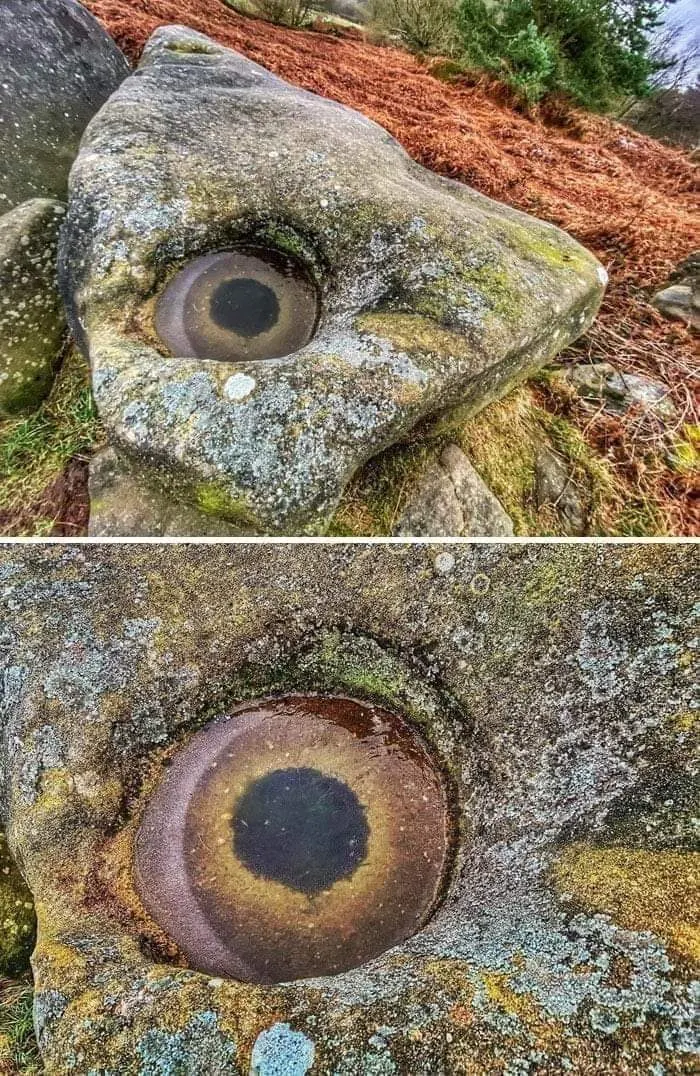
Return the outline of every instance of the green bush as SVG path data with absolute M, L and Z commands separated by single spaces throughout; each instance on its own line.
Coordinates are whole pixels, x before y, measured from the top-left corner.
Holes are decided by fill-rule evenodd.
M 564 94 L 585 107 L 604 111 L 626 97 L 647 95 L 650 76 L 665 64 L 650 57 L 649 32 L 659 24 L 659 13 L 668 0 L 499 0 L 458 0 L 457 22 L 466 62 L 493 73 L 513 87 L 527 103 L 535 103 L 548 93 Z
M 255 10 L 259 15 L 271 22 L 297 29 L 309 24 L 313 17 L 312 5 L 311 0 L 254 0 Z
M 456 28 L 456 0 L 370 0 L 369 18 L 372 29 L 390 37 L 397 38 L 409 49 L 419 52 L 452 52 L 457 41 Z

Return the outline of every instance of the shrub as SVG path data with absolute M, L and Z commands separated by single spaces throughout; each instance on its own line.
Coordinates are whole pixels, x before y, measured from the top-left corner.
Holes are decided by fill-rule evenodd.
M 309 24 L 312 20 L 313 4 L 308 0 L 254 0 L 256 12 L 268 21 L 297 29 Z
M 407 48 L 420 52 L 452 52 L 456 43 L 456 0 L 371 0 L 369 7 L 369 18 L 374 31 L 400 39 Z
M 529 104 L 551 92 L 562 93 L 585 107 L 604 110 L 627 96 L 643 96 L 649 92 L 651 75 L 666 63 L 651 58 L 649 32 L 659 25 L 659 13 L 666 0 L 499 0 L 459 0 L 457 19 L 463 50 L 468 61 L 496 74 L 515 88 Z

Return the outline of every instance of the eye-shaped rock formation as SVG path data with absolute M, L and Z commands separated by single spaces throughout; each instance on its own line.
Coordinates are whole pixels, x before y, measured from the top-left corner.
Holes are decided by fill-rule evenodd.
M 351 1076 L 368 1073 L 520 1073 L 532 1068 L 585 1075 L 693 1072 L 693 978 L 697 957 L 693 749 L 696 724 L 692 651 L 697 630 L 690 609 L 697 555 L 686 547 L 339 547 L 334 546 L 10 548 L 1 551 L 3 700 L 0 716 L 0 803 L 11 846 L 35 899 L 39 923 L 34 957 L 36 1023 L 48 1074 L 201 1072 L 248 1076 L 250 1071 Z M 186 960 L 167 928 L 177 915 L 153 914 L 165 897 L 177 900 L 178 842 L 158 841 L 149 824 L 177 829 L 184 813 L 192 840 L 179 842 L 204 869 L 197 938 L 224 921 L 242 882 L 242 866 L 261 845 L 249 842 L 230 873 L 219 851 L 245 821 L 255 829 L 255 804 L 230 812 L 229 782 L 253 772 L 252 792 L 273 772 L 311 768 L 354 789 L 363 809 L 355 820 L 357 869 L 335 889 L 338 950 L 380 916 L 382 866 L 401 854 L 391 826 L 404 825 L 388 769 L 376 785 L 358 758 L 364 746 L 324 737 L 305 755 L 313 729 L 277 738 L 273 725 L 255 723 L 256 700 L 314 694 L 354 699 L 400 717 L 440 769 L 457 828 L 446 886 L 429 922 L 416 921 L 397 944 L 343 973 L 264 986 L 215 972 L 189 932 Z M 275 859 L 254 892 L 260 924 L 276 925 L 293 898 L 312 919 L 314 895 L 280 896 L 281 863 Z M 247 748 L 228 754 L 219 715 L 233 715 L 237 705 L 251 717 Z M 136 864 L 154 850 L 170 860 L 166 887 Z M 424 828 L 407 833 L 417 859 L 431 854 Z M 224 749 L 202 783 L 201 766 L 218 737 Z
M 91 124 L 72 172 L 69 214 L 62 242 L 61 277 L 74 334 L 91 361 L 95 399 L 112 445 L 125 460 L 124 490 L 139 480 L 228 521 L 234 529 L 290 534 L 322 532 L 352 474 L 373 455 L 404 436 L 422 419 L 455 406 L 476 410 L 583 333 L 595 315 L 606 277 L 597 261 L 565 233 L 418 167 L 382 128 L 343 106 L 292 87 L 248 60 L 185 28 L 168 27 L 153 34 L 138 72 L 124 82 Z M 118 510 L 106 524 L 95 504 L 91 531 L 118 533 Z

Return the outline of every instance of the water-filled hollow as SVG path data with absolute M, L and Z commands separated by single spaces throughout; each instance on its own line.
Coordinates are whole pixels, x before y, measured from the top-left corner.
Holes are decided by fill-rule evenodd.
M 239 708 L 209 723 L 177 751 L 145 808 L 136 841 L 135 882 L 146 910 L 178 946 L 191 967 L 213 974 L 266 983 L 338 973 L 366 962 L 420 930 L 435 909 L 446 879 L 451 843 L 449 806 L 440 769 L 420 737 L 403 718 L 373 705 L 348 698 L 311 695 L 262 700 Z
M 177 273 L 165 288 L 156 305 L 155 326 L 158 335 L 174 356 L 233 362 L 269 360 L 290 355 L 304 347 L 313 336 L 319 315 L 319 298 L 317 288 L 305 268 L 296 258 L 271 248 L 248 247 L 235 250 L 219 251 L 197 257 Z

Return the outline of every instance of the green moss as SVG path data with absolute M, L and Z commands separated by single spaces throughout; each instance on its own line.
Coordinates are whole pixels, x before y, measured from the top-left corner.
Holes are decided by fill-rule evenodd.
M 214 482 L 198 484 L 194 490 L 194 501 L 198 509 L 206 515 L 222 519 L 243 527 L 256 527 L 256 520 L 248 504 L 241 498 L 233 498 L 224 487 Z
M 700 467 L 700 426 L 687 424 L 683 428 L 683 437 L 674 444 L 670 457 L 670 465 L 677 471 L 681 473 L 691 473 L 697 471 Z
M 35 936 L 35 917 L 32 897 L 10 855 L 4 830 L 0 829 L 0 976 L 17 976 L 27 970 Z
M 537 404 L 531 388 L 525 385 L 485 409 L 463 427 L 456 439 L 513 520 L 516 535 L 561 536 L 567 533 L 558 514 L 547 505 L 539 509 L 534 498 L 537 450 L 546 444 L 564 459 L 582 497 L 588 520 L 587 533 L 593 535 L 629 536 L 656 535 L 664 532 L 659 511 L 650 503 L 632 499 L 628 488 L 605 461 L 590 447 L 579 430 L 564 418 L 552 414 Z
M 513 250 L 528 259 L 534 258 L 556 269 L 567 269 L 589 275 L 593 274 L 592 256 L 582 248 L 580 252 L 573 248 L 569 236 L 565 241 L 566 245 L 562 248 L 557 241 L 556 233 L 545 234 L 520 224 L 515 221 L 500 224 L 498 229 L 499 235 Z
M 42 406 L 31 417 L 0 421 L 0 512 L 6 522 L 0 528 L 0 533 L 15 534 L 15 518 L 22 520 L 22 535 L 41 536 L 51 533 L 55 521 L 42 514 L 38 506 L 44 492 L 61 474 L 71 460 L 88 452 L 102 439 L 102 432 L 89 386 L 89 372 L 84 361 L 77 351 L 70 351 L 58 374 L 51 393 Z M 33 503 L 38 505 L 33 517 L 31 510 Z

